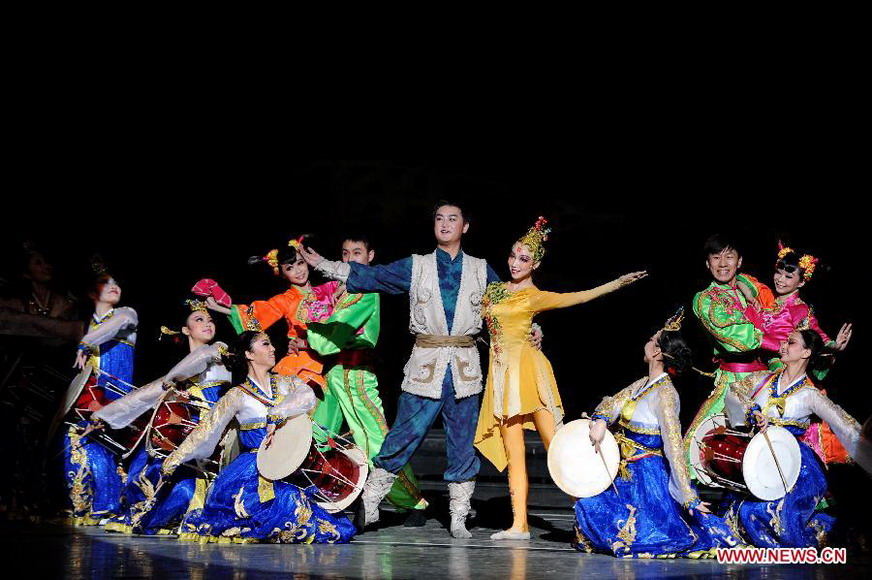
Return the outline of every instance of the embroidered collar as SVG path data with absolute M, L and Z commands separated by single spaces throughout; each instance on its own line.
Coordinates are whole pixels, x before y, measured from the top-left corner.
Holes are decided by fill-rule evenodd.
M 269 393 L 261 387 L 249 376 L 246 379 L 239 387 L 260 402 L 268 406 L 273 406 L 277 403 L 276 398 L 275 375 L 270 373 L 269 386 Z
M 632 400 L 637 400 L 652 390 L 658 387 L 663 384 L 668 380 L 669 376 L 665 371 L 659 375 L 652 380 L 649 380 L 647 384 L 636 394 L 632 396 Z
M 105 314 L 99 319 L 95 311 L 92 315 L 93 322 L 96 324 L 100 324 L 113 317 L 115 312 L 115 308 L 112 308 Z
M 780 380 L 783 375 L 783 370 L 775 377 L 770 386 L 770 395 L 778 397 L 786 397 L 804 386 L 811 383 L 806 374 L 804 374 L 792 383 L 779 395 L 778 392 L 780 388 L 781 381 Z
M 621 419 L 624 425 L 628 425 L 631 421 L 636 409 L 639 399 L 658 387 L 666 383 L 669 379 L 668 373 L 663 373 L 655 377 L 653 381 L 649 381 L 638 393 L 631 396 L 630 400 L 626 401 L 621 411 Z
M 778 392 L 780 388 L 780 380 L 783 375 L 783 370 L 772 376 L 769 380 L 769 398 L 762 411 L 765 415 L 770 407 L 775 407 L 778 412 L 780 417 L 783 417 L 786 409 L 786 401 L 788 397 L 803 387 L 813 385 L 805 373 L 792 383 L 779 395 Z
M 787 295 L 776 297 L 771 308 L 765 310 L 773 314 L 778 314 L 786 308 L 798 304 L 803 304 L 802 300 L 799 297 L 799 290 L 797 289 Z

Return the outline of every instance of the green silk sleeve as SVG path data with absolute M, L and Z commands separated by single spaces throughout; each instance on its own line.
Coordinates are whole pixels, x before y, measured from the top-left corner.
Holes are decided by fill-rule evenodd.
M 762 334 L 744 314 L 742 310 L 726 305 L 719 300 L 714 300 L 709 292 L 700 292 L 695 298 L 693 308 L 694 312 L 705 328 L 718 342 L 723 349 L 729 352 L 743 352 L 760 348 L 762 340 Z
M 239 306 L 234 305 L 231 309 L 229 316 L 230 321 L 232 325 L 238 334 L 242 333 L 245 329 L 244 324 L 240 315 Z
M 749 287 L 754 297 L 757 297 L 759 293 L 759 289 L 752 279 L 742 273 L 736 275 L 737 282 L 742 282 L 748 287 Z
M 377 342 L 380 330 L 380 302 L 378 294 L 374 293 L 349 295 L 340 303 L 327 321 L 323 323 L 309 323 L 307 337 L 310 348 L 322 355 L 335 354 L 343 350 L 366 348 L 374 348 Z

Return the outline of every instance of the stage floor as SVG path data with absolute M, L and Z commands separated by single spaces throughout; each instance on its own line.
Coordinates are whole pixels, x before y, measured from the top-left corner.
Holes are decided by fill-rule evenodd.
M 0 543 L 8 575 L 14 570 L 35 578 L 101 579 L 106 578 L 145 578 L 162 580 L 230 578 L 237 580 L 284 577 L 292 573 L 294 578 L 381 578 L 404 579 L 441 578 L 499 578 L 524 579 L 547 578 L 652 578 L 713 577 L 783 579 L 831 577 L 872 577 L 872 561 L 849 556 L 847 565 L 720 565 L 716 561 L 670 560 L 620 560 L 608 556 L 577 553 L 569 545 L 573 520 L 568 502 L 565 509 L 556 508 L 567 499 L 551 486 L 532 486 L 530 511 L 533 537 L 529 542 L 490 541 L 490 537 L 508 506 L 504 484 L 478 485 L 474 503 L 477 513 L 472 540 L 453 540 L 446 529 L 447 500 L 438 483 L 425 484 L 427 497 L 433 497 L 433 516 L 424 528 L 403 528 L 401 515 L 384 511 L 381 526 L 360 535 L 349 545 L 269 545 L 197 544 L 177 541 L 174 537 L 147 537 L 110 534 L 98 528 L 80 528 L 7 522 L 0 524 L 4 537 Z

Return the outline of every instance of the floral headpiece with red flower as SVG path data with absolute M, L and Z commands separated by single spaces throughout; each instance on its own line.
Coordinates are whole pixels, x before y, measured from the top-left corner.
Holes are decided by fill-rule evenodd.
M 541 261 L 545 254 L 545 249 L 544 244 L 552 230 L 551 228 L 546 225 L 548 221 L 540 215 L 534 226 L 528 230 L 526 234 L 517 241 L 527 246 L 530 250 L 533 256 L 535 262 Z
M 798 262 L 799 267 L 803 270 L 803 277 L 805 281 L 811 280 L 819 260 L 819 259 L 810 254 L 803 254 L 800 258 Z M 779 246 L 778 259 L 783 260 L 789 253 L 797 253 L 790 247 L 784 246 L 779 240 Z

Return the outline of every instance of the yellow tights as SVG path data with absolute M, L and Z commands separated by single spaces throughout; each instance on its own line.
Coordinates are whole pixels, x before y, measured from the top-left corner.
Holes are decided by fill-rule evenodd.
M 508 479 L 513 515 L 513 522 L 511 529 L 518 531 L 529 531 L 529 526 L 527 520 L 527 504 L 529 489 L 525 453 L 524 431 L 523 426 L 531 417 L 530 415 L 520 415 L 511 418 L 500 425 L 501 435 L 504 443 L 508 461 Z M 544 409 L 540 409 L 532 413 L 532 420 L 540 436 L 547 452 L 555 431 L 553 414 Z

